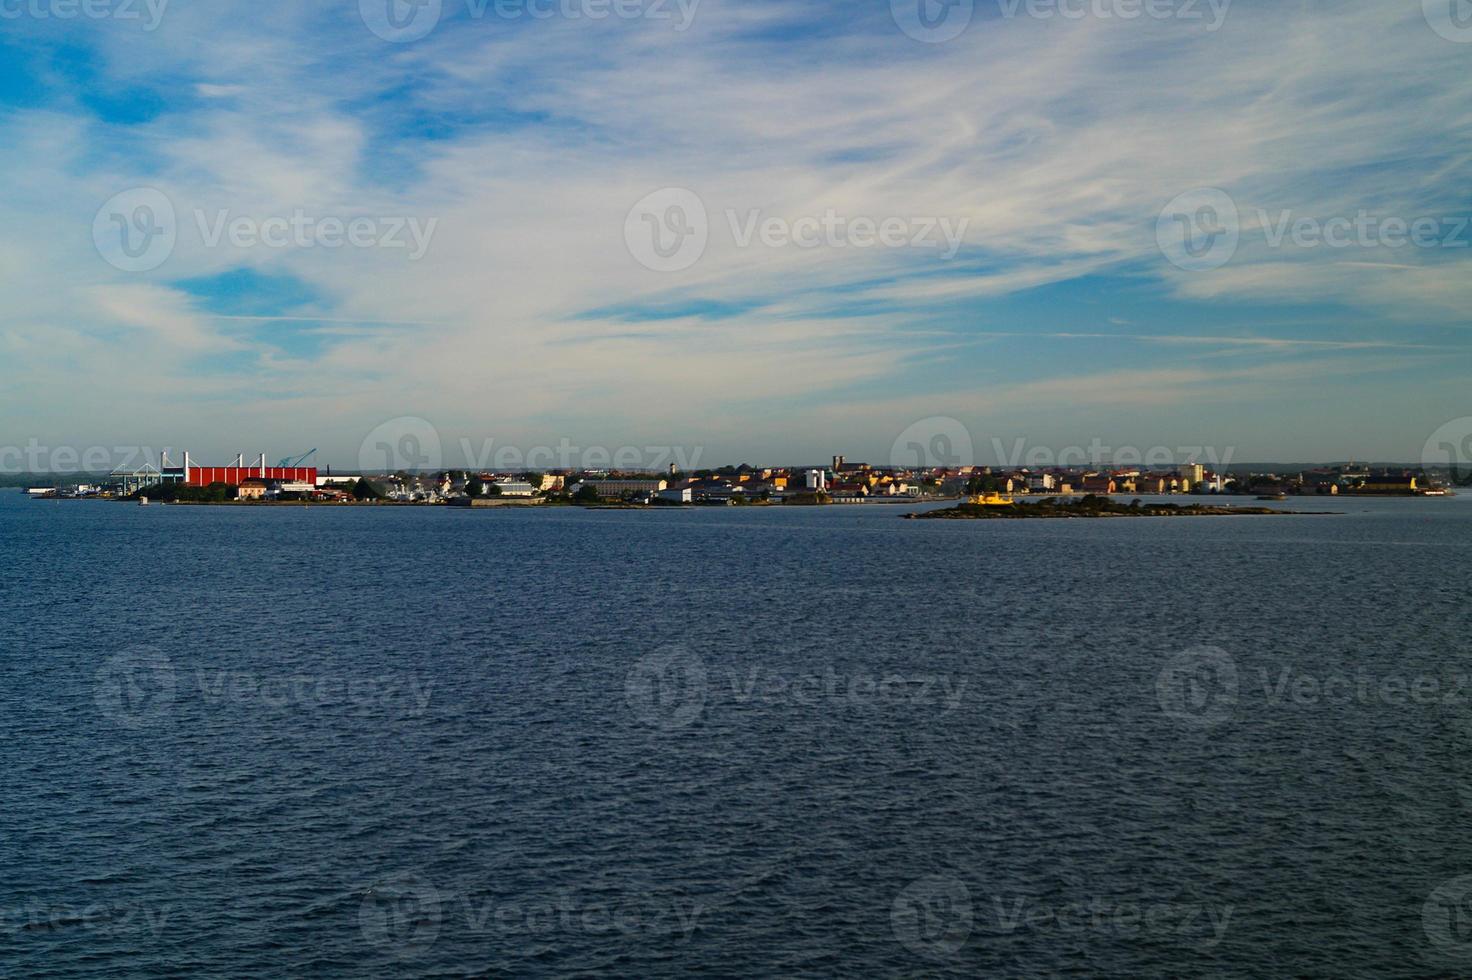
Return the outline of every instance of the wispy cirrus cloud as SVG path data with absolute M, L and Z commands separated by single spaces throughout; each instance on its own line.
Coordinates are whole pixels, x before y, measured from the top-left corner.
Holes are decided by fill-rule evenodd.
M 1256 359 L 1259 378 L 1287 357 L 1304 400 L 1338 388 L 1346 355 L 1428 401 L 1403 410 L 1407 440 L 1454 406 L 1470 290 L 1466 249 L 1303 249 L 1266 244 L 1257 210 L 1308 216 L 1463 214 L 1472 153 L 1463 46 L 1438 37 L 1412 5 L 1236 2 L 1218 31 L 1187 21 L 1032 20 L 983 10 L 958 38 L 933 46 L 906 37 L 884 8 L 703 0 L 686 29 L 641 19 L 478 19 L 454 4 L 430 35 L 402 46 L 374 37 L 350 3 L 172 5 L 155 32 L 113 23 L 20 22 L 0 51 L 33 82 L 0 119 L 7 173 L 0 214 L 14 234 L 0 249 L 0 334 L 17 372 L 43 377 L 57 368 L 28 341 L 41 329 L 64 336 L 93 383 L 50 424 L 73 439 L 102 439 L 110 405 L 136 403 L 134 371 L 155 377 L 156 418 L 205 450 L 225 452 L 235 439 L 297 440 L 301 406 L 316 406 L 317 443 L 346 462 L 381 417 L 411 410 L 456 431 L 548 442 L 558 436 L 625 441 L 656 431 L 706 432 L 716 455 L 819 455 L 834 439 L 878 447 L 876 407 L 930 415 L 984 410 L 956 382 L 968 376 L 1027 400 L 1058 429 L 1083 424 L 1121 377 L 1156 377 L 1151 400 L 1221 441 L 1244 441 L 1214 406 L 1259 396 L 1250 375 L 1195 374 L 1216 353 Z M 259 222 L 300 212 L 314 219 L 408 216 L 439 221 L 422 260 L 389 248 L 210 246 L 201 230 L 222 213 Z M 744 246 L 732 228 L 752 213 L 788 224 L 822 216 L 965 221 L 964 241 L 951 261 L 923 248 Z M 157 270 L 127 275 L 101 261 L 88 236 L 97 208 L 120 189 L 158 187 L 177 209 L 179 244 Z M 1225 267 L 1193 274 L 1170 265 L 1155 243 L 1159 210 L 1182 190 L 1224 188 L 1242 210 L 1242 243 Z M 624 241 L 629 208 L 661 186 L 693 190 L 707 213 L 709 241 L 698 263 L 665 275 L 640 266 Z M 287 308 L 243 310 L 188 284 L 242 272 L 300 281 L 311 295 Z M 245 403 L 177 412 L 203 384 L 224 378 Z M 1437 348 L 1437 359 L 1384 362 L 1385 353 Z M 1263 451 L 1282 454 L 1282 432 L 1262 432 Z M 821 431 L 802 431 L 817 405 L 826 416 Z M 1264 319 L 1297 328 L 1262 338 Z

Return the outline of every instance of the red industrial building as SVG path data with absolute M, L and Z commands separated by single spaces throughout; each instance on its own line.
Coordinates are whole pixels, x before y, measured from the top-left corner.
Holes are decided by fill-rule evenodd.
M 234 464 L 222 467 L 198 466 L 192 463 L 190 455 L 186 450 L 183 455 L 183 465 L 179 467 L 164 466 L 161 470 L 162 482 L 202 487 L 217 483 L 238 486 L 244 481 L 253 479 L 276 483 L 316 485 L 318 472 L 315 466 L 296 465 L 313 454 L 309 453 L 293 461 L 282 461 L 293 465 L 267 466 L 265 454 L 261 454 L 257 462 L 249 465 L 243 464 L 243 457 L 238 457 Z

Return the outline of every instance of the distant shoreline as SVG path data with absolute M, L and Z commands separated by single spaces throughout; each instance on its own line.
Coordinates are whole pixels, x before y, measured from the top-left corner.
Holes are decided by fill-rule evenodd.
M 926 520 L 1007 520 L 1147 518 L 1231 516 L 1343 516 L 1340 512 L 1314 511 L 1293 511 L 1262 507 L 1244 507 L 1224 505 L 1153 503 L 1124 505 L 1105 497 L 1086 497 L 1059 503 L 1055 497 L 1031 503 L 1016 501 L 1002 501 L 982 503 L 963 503 L 955 507 L 916 514 L 903 515 L 905 519 Z

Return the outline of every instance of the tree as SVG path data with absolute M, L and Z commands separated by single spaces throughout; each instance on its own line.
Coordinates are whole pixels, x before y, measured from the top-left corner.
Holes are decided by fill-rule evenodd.
M 359 481 L 355 484 L 352 490 L 352 496 L 359 501 L 375 500 L 382 499 L 382 494 L 364 477 L 360 477 Z
M 502 494 L 502 488 L 497 484 L 493 483 L 488 485 L 484 485 L 484 492 L 492 497 L 500 497 Z
M 486 493 L 486 485 L 482 479 L 478 476 L 471 476 L 465 485 L 465 492 L 472 497 L 480 497 Z
M 597 488 L 589 484 L 584 484 L 573 498 L 580 503 L 596 503 L 599 499 Z

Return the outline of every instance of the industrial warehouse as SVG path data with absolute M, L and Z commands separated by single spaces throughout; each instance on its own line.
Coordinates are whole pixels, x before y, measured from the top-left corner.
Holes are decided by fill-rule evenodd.
M 96 489 L 102 492 L 128 496 L 157 487 L 165 496 L 180 487 L 201 488 L 220 486 L 233 489 L 233 496 L 238 499 L 263 499 L 267 497 L 312 498 L 334 497 L 340 494 L 331 484 L 356 482 L 356 478 L 319 477 L 318 467 L 306 463 L 317 453 L 314 449 L 298 456 L 281 459 L 274 465 L 267 465 L 267 456 L 263 451 L 254 462 L 246 464 L 244 454 L 238 454 L 231 464 L 224 466 L 197 466 L 188 450 L 183 452 L 179 465 L 173 465 L 167 452 L 163 453 L 158 468 L 151 465 L 110 474 L 107 485 Z

